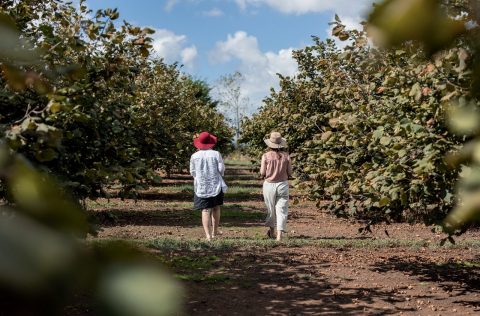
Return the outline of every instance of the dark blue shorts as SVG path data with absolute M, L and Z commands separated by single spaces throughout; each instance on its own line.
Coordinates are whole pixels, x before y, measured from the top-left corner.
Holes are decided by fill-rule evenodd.
M 194 192 L 194 209 L 197 210 L 209 209 L 214 207 L 216 206 L 223 205 L 224 194 L 222 190 L 217 196 L 205 198 L 198 197 Z

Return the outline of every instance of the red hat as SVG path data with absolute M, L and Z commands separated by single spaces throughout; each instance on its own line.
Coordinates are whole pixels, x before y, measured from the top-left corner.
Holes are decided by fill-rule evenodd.
M 198 137 L 194 139 L 193 143 L 196 148 L 201 149 L 209 149 L 213 147 L 216 143 L 217 141 L 217 137 L 208 133 L 209 132 L 202 132 Z

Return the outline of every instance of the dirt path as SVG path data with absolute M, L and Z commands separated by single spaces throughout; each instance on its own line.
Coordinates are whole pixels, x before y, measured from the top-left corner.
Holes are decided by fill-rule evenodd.
M 91 212 L 98 218 L 103 229 L 98 238 L 123 238 L 141 241 L 186 285 L 186 315 L 380 315 L 391 314 L 414 315 L 469 315 L 480 314 L 480 232 L 475 231 L 458 238 L 456 246 L 437 247 L 442 236 L 432 233 L 430 228 L 420 225 L 397 224 L 375 227 L 372 235 L 357 234 L 360 224 L 338 219 L 315 208 L 313 204 L 304 201 L 290 207 L 287 239 L 279 244 L 265 238 L 266 229 L 262 226 L 265 213 L 261 192 L 261 181 L 249 171 L 249 166 L 229 165 L 226 180 L 230 187 L 222 213 L 222 236 L 212 244 L 204 243 L 199 213 L 191 210 L 191 178 L 185 175 L 179 175 L 144 193 L 139 201 L 112 199 L 90 203 Z

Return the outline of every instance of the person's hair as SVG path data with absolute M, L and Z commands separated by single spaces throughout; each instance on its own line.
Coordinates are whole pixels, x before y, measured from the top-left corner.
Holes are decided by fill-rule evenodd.
M 275 152 L 277 160 L 278 158 L 279 160 L 282 156 L 283 158 L 283 154 L 288 154 L 286 150 L 284 149 L 286 148 L 269 148 L 271 147 L 267 148 L 270 149 L 267 151 L 271 151 Z

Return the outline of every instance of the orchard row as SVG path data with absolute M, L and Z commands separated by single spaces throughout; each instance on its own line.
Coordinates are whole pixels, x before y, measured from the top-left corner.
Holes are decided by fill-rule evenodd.
M 106 184 L 120 184 L 125 195 L 144 185 L 159 180 L 158 171 L 169 172 L 173 169 L 184 167 L 194 149 L 192 145 L 194 134 L 207 129 L 220 138 L 220 150 L 229 150 L 232 132 L 216 109 L 216 104 L 209 96 L 210 87 L 204 82 L 182 74 L 178 66 L 166 64 L 163 60 L 151 55 L 153 30 L 117 22 L 119 14 L 116 10 L 107 9 L 93 13 L 81 2 L 79 8 L 64 1 L 49 0 L 45 1 L 2 1 L 0 8 L 1 28 L 7 33 L 5 46 L 0 50 L 2 71 L 0 82 L 1 131 L 11 149 L 22 154 L 36 166 L 54 175 L 79 198 L 100 196 Z
M 263 149 L 262 139 L 273 130 L 278 130 L 287 137 L 297 174 L 297 186 L 302 189 L 307 197 L 329 207 L 340 216 L 364 219 L 372 223 L 380 221 L 403 220 L 440 223 L 456 203 L 457 196 L 464 206 L 465 196 L 457 195 L 456 189 L 458 178 L 463 192 L 471 190 L 480 180 L 475 176 L 476 164 L 473 153 L 478 146 L 474 141 L 461 150 L 463 142 L 478 133 L 478 88 L 478 56 L 475 45 L 479 26 L 467 29 L 466 24 L 474 25 L 477 12 L 464 1 L 386 1 L 373 11 L 364 31 L 347 30 L 338 17 L 333 24 L 333 34 L 338 40 L 314 38 L 314 43 L 293 53 L 300 71 L 294 78 L 282 76 L 279 91 L 272 92 L 259 112 L 250 119 L 244 120 L 242 141 L 254 157 L 260 155 Z M 473 217 L 475 207 L 444 223 L 446 230 L 452 233 Z M 394 5 L 403 6 L 401 15 L 389 16 Z M 336 45 L 340 40 L 347 44 L 342 49 Z

